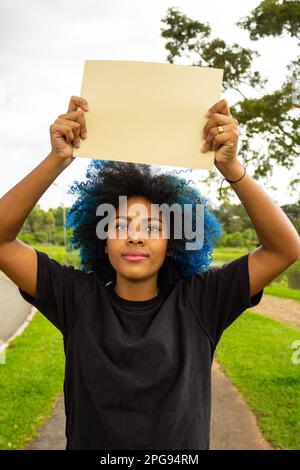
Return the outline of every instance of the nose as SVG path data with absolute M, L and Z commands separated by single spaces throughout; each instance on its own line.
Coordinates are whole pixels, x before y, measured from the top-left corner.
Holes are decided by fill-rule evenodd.
M 132 230 L 128 230 L 127 242 L 130 243 L 140 243 L 144 244 L 144 238 L 141 231 L 139 231 L 135 229 L 130 229 Z

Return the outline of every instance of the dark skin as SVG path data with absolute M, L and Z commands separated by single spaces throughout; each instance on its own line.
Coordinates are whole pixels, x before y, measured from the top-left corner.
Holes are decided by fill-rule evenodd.
M 116 272 L 116 282 L 115 291 L 121 297 L 128 300 L 138 301 L 151 299 L 156 296 L 158 288 L 157 283 L 158 272 L 164 261 L 167 254 L 168 240 L 162 237 L 157 240 L 140 236 L 135 232 L 130 238 L 129 234 L 126 239 L 111 239 L 108 237 L 105 251 L 108 255 L 111 263 Z M 231 117 L 227 103 L 220 102 L 214 114 L 211 116 L 203 130 L 204 135 L 206 139 L 206 146 L 203 150 L 216 150 L 215 157 L 215 164 L 231 161 L 235 157 L 237 146 L 238 137 L 237 128 L 237 121 Z M 146 261 L 134 262 L 130 262 L 123 259 L 121 253 L 128 248 L 151 254 Z M 135 203 L 141 203 L 146 210 L 151 211 L 151 203 L 143 198 L 130 198 L 128 201 L 128 213 L 131 205 Z M 224 134 L 215 138 L 216 127 L 219 123 L 221 117 L 224 130 Z M 123 224 L 127 222 L 123 220 L 119 222 Z M 119 214 L 118 209 L 115 214 Z
M 245 174 L 243 166 L 238 158 L 239 127 L 238 122 L 231 114 L 228 102 L 223 99 L 216 103 L 208 110 L 206 123 L 203 130 L 204 141 L 203 152 L 214 151 L 214 163 L 216 167 L 226 179 L 233 181 L 232 187 L 242 202 L 252 222 L 261 243 L 259 247 L 249 253 L 249 285 L 251 298 L 291 265 L 300 257 L 300 238 L 294 226 L 282 210 L 248 173 Z M 158 276 L 151 270 L 149 278 L 148 273 L 142 271 L 140 282 L 136 279 L 130 279 L 130 272 L 128 278 L 118 275 L 118 292 L 125 298 L 136 300 L 145 300 L 154 296 L 156 292 L 155 280 Z M 157 267 L 162 265 L 163 250 L 161 250 Z M 134 290 L 137 286 L 141 288 L 138 293 Z
M 261 243 L 259 247 L 249 253 L 249 279 L 250 295 L 253 296 L 285 270 L 300 257 L 300 241 L 298 233 L 289 219 L 281 209 L 248 173 L 244 174 L 243 167 L 238 159 L 238 122 L 232 117 L 227 100 L 221 100 L 211 107 L 203 132 L 206 143 L 202 151 L 215 150 L 214 161 L 215 165 L 225 178 L 232 180 L 242 179 L 232 184 L 233 189 L 241 200 L 252 222 Z M 51 152 L 39 165 L 0 199 L 0 268 L 12 281 L 31 296 L 36 297 L 37 275 L 37 255 L 33 248 L 17 239 L 17 236 L 27 216 L 43 194 L 58 176 L 74 159 L 72 150 L 80 145 L 80 138 L 86 139 L 86 126 L 84 113 L 88 111 L 88 101 L 81 97 L 71 96 L 67 113 L 60 115 L 50 127 L 51 143 Z M 121 297 L 131 300 L 146 300 L 155 296 L 157 291 L 157 274 L 166 254 L 167 240 L 146 240 L 142 239 L 108 240 L 107 248 L 112 263 L 117 272 L 117 292 Z M 150 249 L 152 258 L 131 266 L 120 257 L 121 246 Z M 222 126 L 224 132 L 220 132 L 218 126 Z M 114 252 L 115 247 L 119 252 Z
M 110 223 L 105 251 L 108 254 L 110 262 L 116 272 L 116 283 L 115 290 L 118 295 L 127 300 L 140 301 L 152 299 L 157 295 L 158 287 L 157 282 L 158 272 L 163 264 L 168 251 L 168 238 L 165 230 L 166 226 L 161 212 L 153 210 L 151 215 L 151 202 L 143 197 L 132 197 L 127 199 L 127 212 L 121 212 L 124 205 L 116 209 L 116 218 Z M 139 261 L 128 261 L 121 255 L 125 251 L 134 251 L 133 250 L 150 255 L 145 260 Z M 140 213 L 133 209 L 133 204 L 139 204 L 141 211 Z M 116 238 L 112 238 L 114 226 L 116 229 Z M 121 218 L 117 218 L 120 215 L 127 216 L 128 220 Z M 143 219 L 153 216 L 150 221 L 143 221 Z

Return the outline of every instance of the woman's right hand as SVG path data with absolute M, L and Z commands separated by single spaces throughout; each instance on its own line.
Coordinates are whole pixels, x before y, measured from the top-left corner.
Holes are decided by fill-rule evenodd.
M 50 127 L 51 147 L 52 145 L 51 154 L 57 157 L 65 159 L 76 159 L 73 156 L 73 148 L 80 148 L 80 138 L 85 139 L 87 138 L 87 130 L 85 120 L 84 112 L 89 110 L 87 101 L 83 98 L 75 96 L 72 96 L 70 100 L 69 106 L 66 114 L 61 114 Z

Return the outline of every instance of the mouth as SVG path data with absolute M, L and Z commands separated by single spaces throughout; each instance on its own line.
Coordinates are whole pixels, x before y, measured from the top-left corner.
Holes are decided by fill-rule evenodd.
M 130 261 L 140 261 L 148 259 L 149 257 L 148 255 L 140 254 L 123 254 L 122 256 L 125 260 Z

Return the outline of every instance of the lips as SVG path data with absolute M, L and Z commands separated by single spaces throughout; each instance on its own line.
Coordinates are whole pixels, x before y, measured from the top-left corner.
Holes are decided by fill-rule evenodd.
M 148 258 L 150 256 L 144 253 L 138 252 L 126 252 L 122 254 L 123 258 L 127 259 L 125 260 L 135 261 L 140 260 L 144 260 Z

